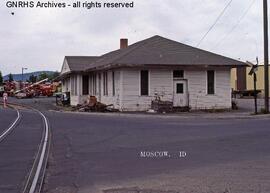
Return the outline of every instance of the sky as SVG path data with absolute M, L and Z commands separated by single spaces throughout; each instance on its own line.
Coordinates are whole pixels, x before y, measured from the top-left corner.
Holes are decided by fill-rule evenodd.
M 3 74 L 16 73 L 21 73 L 22 66 L 27 68 L 26 72 L 30 72 L 42 70 L 47 70 L 60 71 L 63 62 L 64 56 L 90 56 L 101 55 L 107 52 L 119 49 L 119 44 L 120 38 L 129 38 L 129 44 L 157 35 L 158 35 L 196 47 L 204 35 L 215 21 L 230 0 L 134 0 L 134 8 L 125 9 L 91 8 L 93 9 L 79 8 L 7 8 L 6 5 L 7 0 L 2 0 L 0 4 L 0 70 Z M 262 63 L 263 61 L 263 25 L 262 0 L 233 0 L 220 19 L 199 46 L 199 48 L 244 61 L 255 61 L 257 55 Z M 67 3 L 76 2 L 76 0 L 54 0 L 54 2 L 65 2 Z M 113 0 L 104 0 L 98 2 L 114 2 Z M 132 2 L 131 1 L 116 0 L 115 2 Z M 81 0 L 82 3 L 88 0 Z M 48 2 L 44 0 L 40 2 Z M 14 11 L 14 15 L 10 14 Z

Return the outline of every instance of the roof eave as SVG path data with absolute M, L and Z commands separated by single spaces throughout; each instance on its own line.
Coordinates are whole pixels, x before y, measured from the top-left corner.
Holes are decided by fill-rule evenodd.
M 233 64 L 197 64 L 193 65 L 187 64 L 109 64 L 95 67 L 87 69 L 86 72 L 96 71 L 109 69 L 116 68 L 126 67 L 130 68 L 135 67 L 156 67 L 160 68 L 161 67 L 194 67 L 206 67 L 204 68 L 211 67 L 227 67 L 234 68 L 248 66 L 246 63 L 240 62 L 241 63 Z

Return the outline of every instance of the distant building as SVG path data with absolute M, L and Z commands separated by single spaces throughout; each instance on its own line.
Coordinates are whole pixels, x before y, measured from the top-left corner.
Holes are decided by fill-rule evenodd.
M 233 68 L 231 71 L 231 86 L 233 90 L 238 91 L 250 91 L 254 90 L 254 85 L 253 76 L 250 76 L 249 73 L 251 69 L 251 67 L 242 67 L 238 68 Z M 261 95 L 265 94 L 264 93 L 264 67 L 263 65 L 259 65 L 257 73 L 257 89 L 261 91 Z M 269 67 L 269 74 L 270 72 L 270 65 Z
M 120 49 L 103 55 L 99 57 L 65 57 L 61 71 L 62 89 L 65 92 L 70 92 L 71 100 L 71 105 L 75 105 L 80 104 L 87 100 L 89 95 L 94 96 L 101 102 L 107 104 L 111 104 L 117 109 L 121 111 L 145 111 L 150 109 L 152 100 L 158 95 L 161 100 L 173 102 L 173 107 L 189 107 L 193 109 L 227 109 L 231 108 L 231 91 L 230 78 L 231 68 L 236 67 L 247 66 L 242 62 L 193 47 L 171 40 L 159 36 L 155 36 L 128 46 L 128 40 L 123 38 L 120 42 Z

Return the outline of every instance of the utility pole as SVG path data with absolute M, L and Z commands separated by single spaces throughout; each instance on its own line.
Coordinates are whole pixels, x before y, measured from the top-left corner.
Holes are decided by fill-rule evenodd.
M 20 86 L 22 90 L 23 86 L 24 76 L 23 78 L 24 74 L 24 70 L 27 70 L 27 68 L 22 67 L 22 75 L 21 79 L 22 78 L 21 82 L 21 86 Z
M 27 70 L 27 68 L 22 67 L 22 83 L 24 80 L 24 76 L 23 78 L 24 74 L 24 70 Z
M 269 64 L 268 47 L 268 11 L 267 0 L 263 0 L 263 6 L 264 28 L 264 73 L 265 91 L 265 113 L 269 113 Z
M 258 114 L 257 99 L 257 74 L 256 73 L 258 69 L 259 61 L 257 56 L 256 61 L 256 66 L 254 70 L 254 94 L 255 108 L 255 114 Z
M 258 63 L 259 65 L 258 56 L 256 59 L 257 63 L 256 64 L 250 63 L 252 62 L 247 61 L 247 65 L 248 64 L 252 67 L 249 73 L 250 77 L 251 76 L 253 75 L 254 87 L 254 100 L 255 110 L 255 114 L 258 114 L 257 101 L 257 86 L 256 84 L 257 80 L 257 76 L 256 72 L 258 71 Z

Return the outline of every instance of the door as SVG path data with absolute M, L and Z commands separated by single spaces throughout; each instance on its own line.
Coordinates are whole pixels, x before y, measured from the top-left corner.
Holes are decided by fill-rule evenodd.
M 173 106 L 176 107 L 187 107 L 188 105 L 188 101 L 187 80 L 175 80 L 174 83 L 174 87 L 173 102 Z

